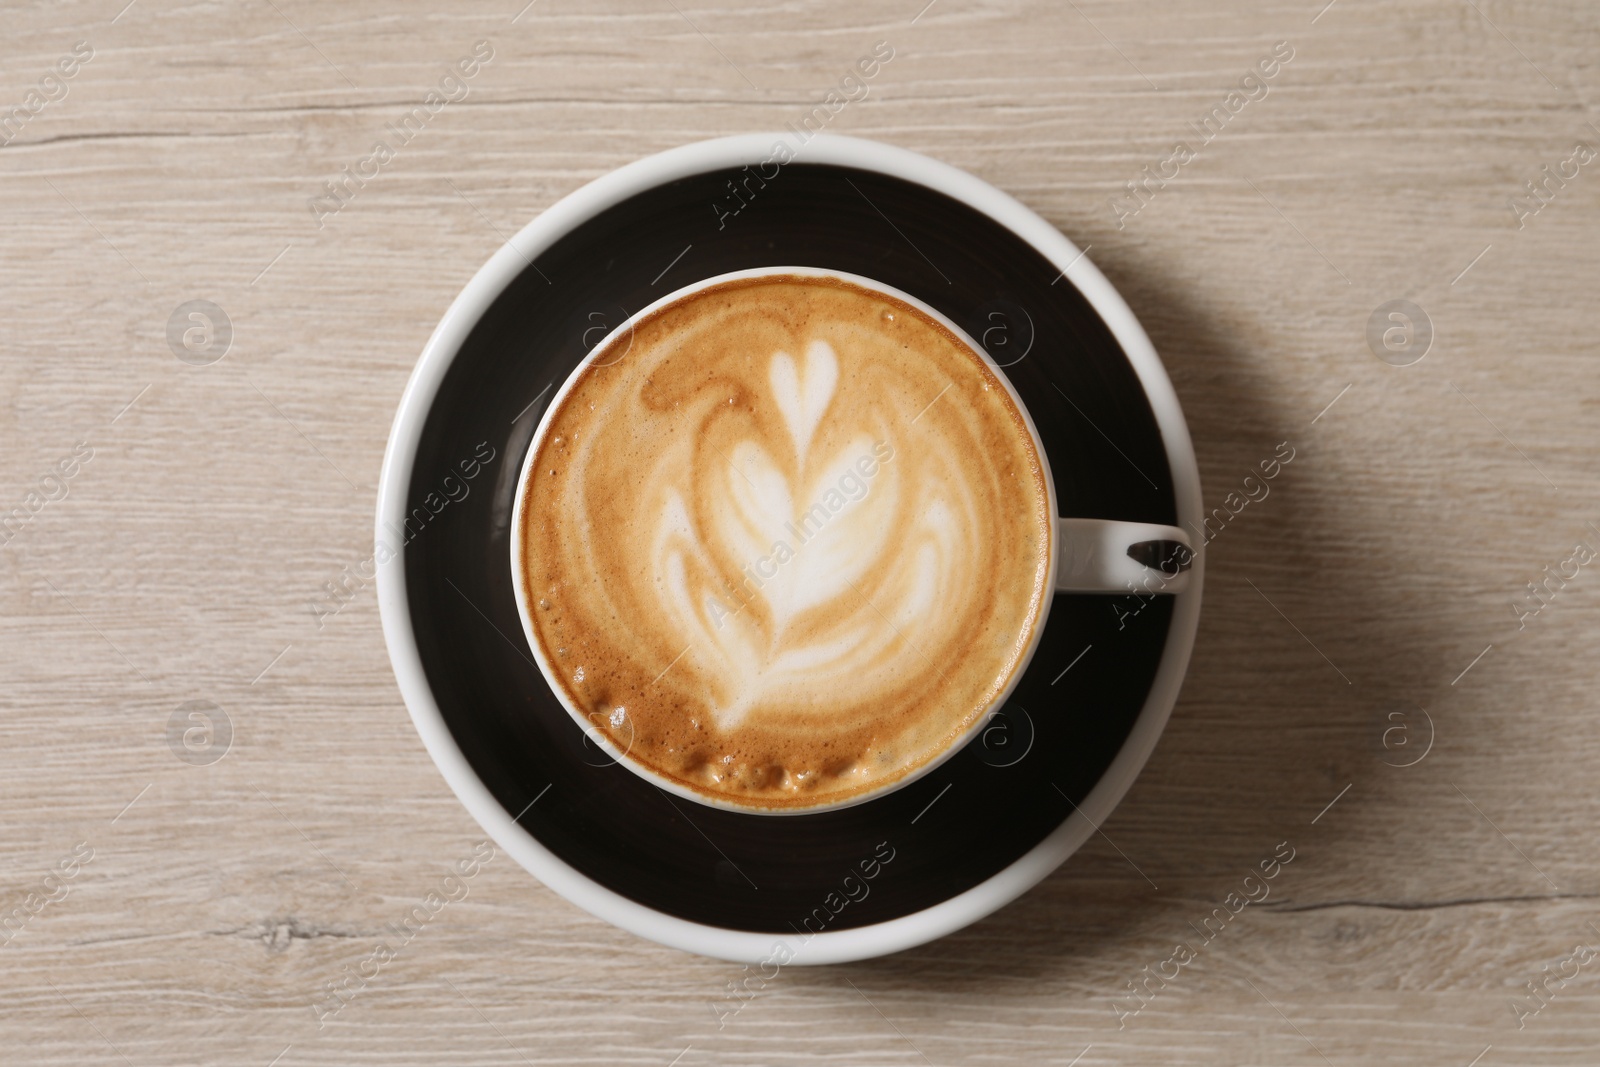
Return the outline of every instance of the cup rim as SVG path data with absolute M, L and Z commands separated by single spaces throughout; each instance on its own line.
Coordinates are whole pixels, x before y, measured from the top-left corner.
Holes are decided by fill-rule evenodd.
M 768 266 L 731 271 L 692 282 L 652 302 L 606 333 L 577 364 L 546 406 L 531 439 L 518 476 L 511 520 L 510 576 L 523 632 L 542 674 L 554 696 L 589 739 L 622 766 L 659 788 L 709 807 L 757 816 L 799 816 L 842 810 L 882 798 L 926 776 L 948 761 L 977 735 L 1005 705 L 1026 672 L 1040 644 L 1055 596 L 1059 559 L 1059 510 L 1048 454 L 1028 407 L 996 361 L 959 325 L 926 302 L 876 279 L 835 269 L 797 266 Z M 614 340 L 654 313 L 719 284 L 751 279 L 784 276 L 833 278 L 905 303 L 947 329 L 995 375 L 1021 415 L 1038 461 L 1045 487 L 1049 517 L 1045 584 L 1026 647 L 1002 690 L 966 728 L 933 757 L 911 771 L 866 793 L 804 807 L 765 809 L 699 793 L 632 761 L 603 731 L 595 730 L 561 686 L 533 627 L 523 564 L 526 491 L 537 453 L 557 410 L 583 373 Z
M 442 381 L 461 346 L 492 303 L 532 259 L 586 220 L 622 201 L 670 180 L 769 161 L 781 152 L 785 160 L 865 169 L 921 185 L 959 200 L 1017 234 L 1062 272 L 1105 323 L 1137 375 L 1160 431 L 1173 481 L 1178 524 L 1193 527 L 1202 515 L 1201 488 L 1194 450 L 1176 393 L 1149 338 L 1120 294 L 1077 246 L 1029 207 L 974 175 L 927 156 L 879 142 L 829 133 L 800 138 L 792 132 L 758 132 L 691 143 L 629 163 L 575 190 L 546 209 L 495 252 L 454 299 L 425 345 L 398 404 L 379 480 L 373 537 L 385 549 L 385 535 L 403 516 L 422 429 Z M 759 963 L 778 945 L 786 945 L 790 962 L 811 965 L 853 961 L 896 952 L 937 939 L 994 912 L 1040 882 L 1079 847 L 1120 801 L 1151 754 L 1176 701 L 1198 631 L 1205 552 L 1197 553 L 1189 587 L 1176 597 L 1165 645 L 1144 704 L 1116 756 L 1076 809 L 1031 850 L 985 881 L 939 903 L 886 922 L 811 935 L 795 949 L 788 935 L 729 929 L 679 918 L 650 908 L 588 878 L 545 847 L 504 809 L 462 754 L 432 695 L 409 618 L 403 547 L 377 566 L 376 586 L 382 626 L 397 684 L 421 739 L 449 785 L 486 833 L 541 882 L 583 910 L 646 939 L 694 953 L 738 962 Z

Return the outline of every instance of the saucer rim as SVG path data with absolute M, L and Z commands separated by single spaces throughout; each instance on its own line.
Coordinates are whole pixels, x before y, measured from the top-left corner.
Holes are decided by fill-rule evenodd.
M 1072 283 L 1110 330 L 1141 383 L 1162 437 L 1172 477 L 1178 525 L 1194 527 L 1202 514 L 1201 488 L 1194 450 L 1175 390 L 1149 338 L 1120 294 L 1077 246 L 1031 209 L 973 174 L 908 150 L 870 140 L 827 134 L 814 135 L 796 152 L 788 134 L 769 131 L 690 143 L 622 166 L 568 194 L 536 217 L 492 255 L 454 299 L 423 349 L 395 412 L 379 480 L 374 531 L 381 559 L 392 531 L 401 527 L 421 434 L 441 383 L 467 337 L 498 296 L 536 257 L 579 225 L 616 204 L 659 185 L 708 172 L 762 164 L 783 144 L 791 161 L 858 168 L 918 184 L 962 201 L 1031 245 Z M 376 585 L 382 628 L 396 680 L 418 734 L 454 793 L 493 840 L 542 883 L 582 909 L 634 934 L 685 951 L 746 964 L 768 961 L 781 944 L 788 963 L 812 965 L 854 961 L 905 950 L 954 932 L 996 911 L 1044 879 L 1082 845 L 1121 800 L 1152 753 L 1182 686 L 1198 628 L 1205 553 L 1198 553 L 1188 589 L 1177 595 L 1161 659 L 1142 707 L 1117 754 L 1079 806 L 1026 854 L 979 884 L 927 908 L 877 924 L 797 938 L 713 926 L 672 916 L 627 898 L 576 871 L 520 825 L 493 796 L 457 745 L 432 694 L 411 626 L 402 546 L 377 567 Z

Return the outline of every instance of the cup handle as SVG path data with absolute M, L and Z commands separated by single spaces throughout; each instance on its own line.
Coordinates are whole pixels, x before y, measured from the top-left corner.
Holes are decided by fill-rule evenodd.
M 1141 595 L 1181 593 L 1187 588 L 1195 552 L 1189 535 L 1182 529 L 1169 526 L 1113 520 L 1060 518 L 1057 523 L 1057 574 L 1055 588 L 1057 592 L 1134 594 Z

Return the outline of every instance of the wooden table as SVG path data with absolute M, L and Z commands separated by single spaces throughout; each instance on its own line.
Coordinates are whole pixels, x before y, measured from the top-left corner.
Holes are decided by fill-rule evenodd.
M 0 914 L 0 1059 L 41 1064 L 987 1064 L 1593 1064 L 1600 1056 L 1600 858 L 1595 847 L 1600 567 L 1573 546 L 1600 547 L 1600 387 L 1592 326 L 1600 166 L 1577 161 L 1600 144 L 1600 11 L 1583 3 L 1168 2 L 702 5 L 674 3 L 341 4 L 78 0 L 0 14 L 1 179 L 6 223 L 0 277 L 3 692 L 0 696 Z M 789 969 L 718 1029 L 736 967 L 657 947 L 587 917 L 501 856 L 332 1017 L 315 1007 L 481 837 L 414 734 L 390 672 L 370 584 L 348 578 L 345 608 L 320 620 L 314 604 L 369 556 L 375 486 L 392 412 L 419 350 L 449 301 L 504 237 L 582 183 L 641 155 L 707 136 L 781 126 L 808 111 L 882 40 L 895 56 L 829 126 L 942 157 L 1015 194 L 1080 243 L 1126 296 L 1164 356 L 1190 419 L 1212 508 L 1284 441 L 1296 458 L 1212 543 L 1203 622 L 1192 670 L 1160 748 L 1102 833 L 1041 886 L 988 920 L 922 949 L 847 968 Z M 309 206 L 483 40 L 494 53 L 335 214 Z M 1293 855 L 1263 899 L 1232 912 L 1228 895 L 1284 842 Z M 224 309 L 231 339 L 179 313 L 193 299 Z

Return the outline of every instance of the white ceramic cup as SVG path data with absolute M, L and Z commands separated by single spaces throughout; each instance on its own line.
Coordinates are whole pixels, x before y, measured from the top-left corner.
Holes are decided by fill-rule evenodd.
M 905 950 L 954 932 L 1005 906 L 1049 875 L 1091 836 L 1131 786 L 1156 745 L 1178 695 L 1198 630 L 1205 554 L 1202 549 L 1190 569 L 1186 590 L 1176 594 L 1162 654 L 1142 707 L 1121 747 L 1100 778 L 1056 829 L 1013 863 L 970 888 L 921 910 L 870 925 L 826 931 L 803 939 L 691 921 L 645 905 L 583 874 L 542 843 L 492 793 L 458 746 L 429 685 L 410 616 L 403 555 L 380 554 L 376 584 L 383 629 L 397 683 L 419 735 L 448 784 L 480 825 L 510 857 L 569 902 L 626 931 L 685 951 L 753 965 L 771 958 L 777 944 L 789 946 L 792 964 L 821 965 L 864 959 Z M 1046 220 L 1008 194 L 967 172 L 926 156 L 870 140 L 823 134 L 810 136 L 798 147 L 791 132 L 766 132 L 691 143 L 626 165 L 583 186 L 548 208 L 496 252 L 456 297 L 425 346 L 398 406 L 379 482 L 374 537 L 387 548 L 388 530 L 406 518 L 409 488 L 428 414 L 452 362 L 485 311 L 534 258 L 588 220 L 647 189 L 695 175 L 764 165 L 781 143 L 796 161 L 856 168 L 925 186 L 964 203 L 1025 240 L 1083 296 L 1104 322 L 1138 378 L 1162 437 L 1179 525 L 1198 530 L 1203 511 L 1198 465 L 1180 404 L 1155 349 L 1126 302 L 1086 255 Z
M 665 791 L 700 804 L 760 815 L 803 815 L 844 808 L 874 800 L 922 778 L 961 750 L 1008 700 L 1030 664 L 1042 636 L 1054 597 L 1046 598 L 1025 647 L 1006 684 L 978 717 L 934 756 L 909 773 L 869 791 L 843 799 L 801 807 L 768 808 L 695 791 L 632 758 L 599 724 L 573 702 L 535 632 L 525 557 L 527 488 L 535 470 L 537 454 L 568 394 L 587 368 L 603 357 L 610 363 L 627 360 L 609 353 L 614 340 L 630 336 L 639 322 L 704 290 L 733 281 L 778 276 L 834 278 L 910 305 L 948 330 L 993 371 L 1020 412 L 1041 467 L 1051 515 L 1059 515 L 1048 454 L 1024 402 L 996 362 L 970 336 L 946 316 L 918 298 L 875 280 L 841 271 L 779 266 L 729 272 L 697 281 L 651 303 L 605 335 L 571 373 L 545 409 L 521 467 L 511 528 L 510 574 L 525 637 L 551 690 L 587 738 L 616 762 Z M 1058 517 L 1047 550 L 1048 569 L 1046 587 L 1058 593 L 1133 594 L 1141 597 L 1180 593 L 1187 587 L 1193 553 L 1189 535 L 1177 527 L 1128 521 Z M 1182 560 L 1165 572 L 1135 558 Z

